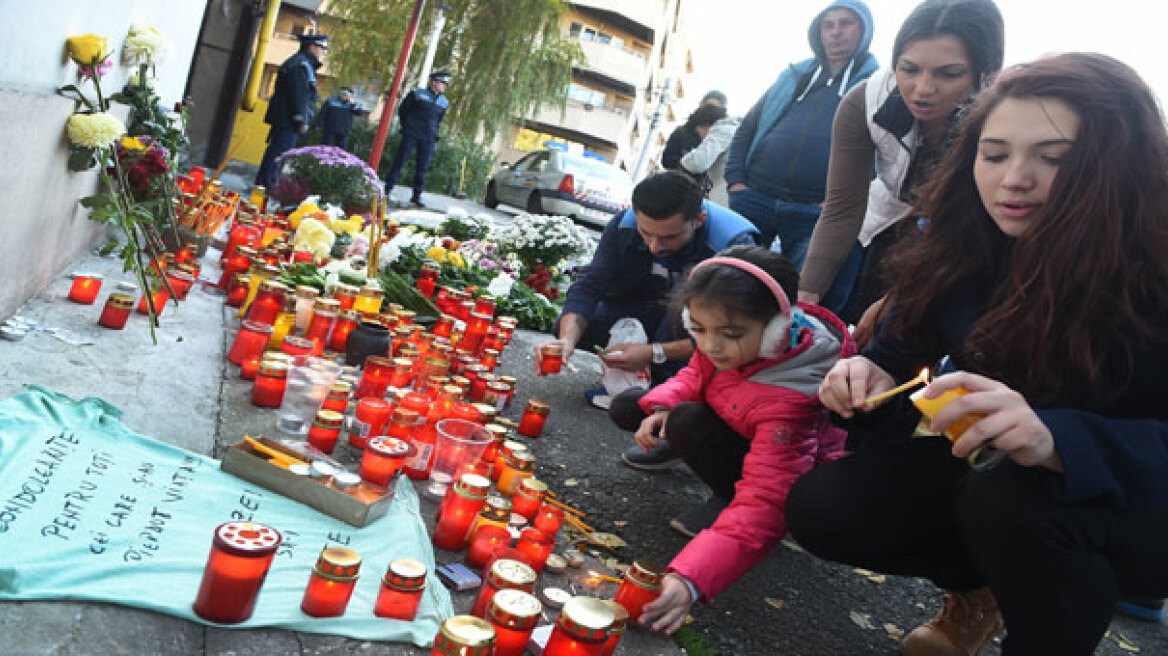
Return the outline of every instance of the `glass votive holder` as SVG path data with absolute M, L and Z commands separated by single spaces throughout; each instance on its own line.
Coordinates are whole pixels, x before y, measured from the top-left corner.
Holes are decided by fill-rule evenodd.
M 549 375 L 558 373 L 561 371 L 563 363 L 563 346 L 560 344 L 545 344 L 539 348 L 538 369 L 537 373 L 540 375 Z
M 212 546 L 193 608 L 194 613 L 207 621 L 223 624 L 237 624 L 251 617 L 259 593 L 281 540 L 281 535 L 276 529 L 260 524 L 248 522 L 230 522 L 222 524 L 215 529 Z
M 550 536 L 555 536 L 564 520 L 565 511 L 545 501 L 542 505 L 532 521 L 532 526 Z
M 550 405 L 538 399 L 530 399 L 527 405 L 516 430 L 518 434 L 531 438 L 536 438 L 540 437 L 545 427 L 550 411 Z
M 526 528 L 521 533 L 516 548 L 528 556 L 527 561 L 537 573 L 542 572 L 548 557 L 553 551 L 555 544 L 555 538 L 535 528 Z
M 93 273 L 72 273 L 73 281 L 68 295 L 68 299 L 76 303 L 90 305 L 94 303 L 101 287 L 103 279 L 101 275 Z
M 133 307 L 134 297 L 128 294 L 115 292 L 109 295 L 99 319 L 98 324 L 108 329 L 123 330 Z
M 169 291 L 165 286 L 161 286 L 158 290 L 152 293 L 144 293 L 140 299 L 136 309 L 139 314 L 150 314 L 147 306 L 148 298 L 153 307 L 155 315 L 161 315 L 166 303 L 170 297 Z
M 355 393 L 356 398 L 375 397 L 379 398 L 384 397 L 390 385 L 394 369 L 393 362 L 388 358 L 380 356 L 368 356 L 365 361 L 365 367 Z
M 484 526 L 477 532 L 468 549 L 464 559 L 467 566 L 473 569 L 480 570 L 491 560 L 495 547 L 500 546 L 509 546 L 511 541 L 511 534 L 507 528 L 498 526 Z
M 252 403 L 259 407 L 278 408 L 282 405 L 286 389 L 288 373 L 288 367 L 286 363 L 263 360 L 259 365 L 252 392 Z
M 365 448 L 369 437 L 384 434 L 386 425 L 394 408 L 387 400 L 379 397 L 366 397 L 358 401 L 353 420 L 349 421 L 347 439 L 350 446 L 361 449 Z
M 641 616 L 644 606 L 658 598 L 661 594 L 664 571 L 661 567 L 654 563 L 642 560 L 634 560 L 633 564 L 629 567 L 613 599 L 617 603 L 625 608 L 629 617 L 635 620 Z
M 545 483 L 533 477 L 529 476 L 521 480 L 515 494 L 512 499 L 512 511 L 522 516 L 531 522 L 544 501 L 548 488 Z
M 337 381 L 330 389 L 322 408 L 326 410 L 330 410 L 344 414 L 347 410 L 353 387 L 349 382 L 343 381 Z
M 321 553 L 312 573 L 301 604 L 301 610 L 312 617 L 337 617 L 343 615 L 358 579 L 361 560 L 359 553 L 354 550 L 343 547 L 326 547 Z
M 375 605 L 374 612 L 375 616 L 408 621 L 414 620 L 424 591 L 427 568 L 423 563 L 415 560 L 402 558 L 391 561 L 384 576 Z

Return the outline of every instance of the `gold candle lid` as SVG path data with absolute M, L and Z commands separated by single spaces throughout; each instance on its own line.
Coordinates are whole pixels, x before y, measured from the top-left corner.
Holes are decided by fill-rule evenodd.
M 477 500 L 485 499 L 488 493 L 490 486 L 490 480 L 480 474 L 466 473 L 461 476 L 454 486 L 454 490 L 455 494 L 467 498 Z
M 370 298 L 383 298 L 384 292 L 380 289 L 374 287 L 366 286 L 359 290 L 359 295 Z
M 325 579 L 342 582 L 355 581 L 358 577 L 361 561 L 361 557 L 357 551 L 343 547 L 328 547 L 322 551 L 314 568 L 314 574 Z
M 315 346 L 315 342 L 313 340 L 303 337 L 293 335 L 289 335 L 284 338 L 284 344 L 287 344 L 297 348 L 306 349 L 311 349 Z
M 326 429 L 339 429 L 343 423 L 344 415 L 340 412 L 329 410 L 319 410 L 316 415 L 312 425 Z
M 261 360 L 257 373 L 262 376 L 270 378 L 286 378 L 287 374 L 288 365 L 284 363 L 267 360 Z
M 521 472 L 528 472 L 533 471 L 536 463 L 535 455 L 528 450 L 523 450 L 513 451 L 508 454 L 505 461 L 506 466 L 517 470 Z
M 537 578 L 537 574 L 534 569 L 525 563 L 513 559 L 501 558 L 493 562 L 487 573 L 487 583 L 496 590 L 515 589 L 531 591 L 534 587 Z
M 527 630 L 532 628 L 539 622 L 542 605 L 538 599 L 530 593 L 522 590 L 514 589 L 505 589 L 497 592 L 492 598 L 487 610 L 487 615 L 489 620 L 505 628 L 517 630 Z
M 509 432 L 507 428 L 499 424 L 489 423 L 484 426 L 484 429 L 488 431 L 496 442 L 504 442 L 506 439 Z
M 605 640 L 608 634 L 608 630 L 615 621 L 614 613 L 602 600 L 588 597 L 578 596 L 569 600 L 564 606 L 556 625 L 569 636 L 575 639 L 593 643 Z
M 609 635 L 618 635 L 625 632 L 629 615 L 627 609 L 622 605 L 612 600 L 601 600 L 613 611 L 614 617 L 614 621 L 609 630 Z
M 626 573 L 626 579 L 639 586 L 651 590 L 660 588 L 664 574 L 664 569 L 652 561 L 640 560 L 635 560 Z
M 486 621 L 480 618 L 468 615 L 457 615 L 444 621 L 434 641 L 434 653 L 444 656 L 489 656 L 494 653 L 496 634 L 494 628 Z
M 107 305 L 114 308 L 121 309 L 129 309 L 133 307 L 134 301 L 134 296 L 124 293 L 114 292 L 116 293 L 111 293 L 107 299 Z
M 351 383 L 344 381 L 339 381 L 334 383 L 330 389 L 328 396 L 329 399 L 338 400 L 348 399 L 352 390 L 352 386 Z
M 538 500 L 544 496 L 548 490 L 548 485 L 532 476 L 523 479 L 520 483 L 517 492 L 523 496 Z
M 383 582 L 389 587 L 404 591 L 420 590 L 424 588 L 427 569 L 424 564 L 416 560 L 404 558 L 391 561 L 387 569 Z

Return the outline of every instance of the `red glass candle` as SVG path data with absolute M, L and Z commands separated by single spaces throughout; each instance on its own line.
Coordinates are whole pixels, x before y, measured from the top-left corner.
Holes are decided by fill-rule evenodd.
M 343 414 L 347 411 L 350 398 L 352 394 L 352 385 L 344 381 L 337 381 L 331 388 L 322 406 L 322 409 L 334 411 Z
M 497 328 L 493 328 L 484 339 L 483 344 L 484 353 L 488 350 L 493 350 L 501 353 L 504 349 L 506 344 L 502 337 L 498 334 Z
M 537 373 L 540 375 L 549 375 L 558 373 L 561 371 L 563 363 L 563 347 L 559 344 L 546 344 L 539 348 L 539 356 L 537 364 Z
M 356 287 L 349 285 L 340 284 L 335 287 L 333 291 L 333 299 L 339 303 L 339 309 L 344 310 L 352 309 L 355 303 L 358 292 Z
M 328 343 L 328 348 L 333 351 L 340 353 L 344 353 L 346 348 L 348 338 L 357 325 L 358 319 L 357 313 L 351 310 L 345 310 L 340 312 L 331 332 Z
M 442 314 L 435 323 L 432 329 L 432 333 L 436 336 L 449 338 L 452 334 L 454 325 L 454 317 L 447 314 Z
M 487 608 L 486 618 L 494 628 L 497 636 L 494 656 L 522 656 L 526 651 L 528 642 L 533 630 L 538 622 L 542 611 L 542 604 L 531 593 L 519 590 L 502 590 L 495 594 Z
M 546 484 L 533 477 L 529 476 L 521 480 L 515 494 L 512 499 L 513 512 L 525 517 L 529 522 L 533 521 L 546 495 L 548 488 Z
M 156 291 L 151 294 L 145 294 L 141 297 L 137 306 L 136 311 L 141 314 L 150 314 L 147 307 L 148 297 L 154 308 L 155 315 L 161 315 L 166 303 L 170 298 L 169 290 L 163 285 Z
M 443 286 L 438 289 L 437 295 L 436 295 L 433 300 L 435 306 L 443 315 L 449 315 L 451 305 L 450 303 L 452 290 L 449 287 Z
M 601 600 L 613 611 L 614 617 L 614 621 L 608 632 L 608 636 L 600 653 L 600 656 L 612 656 L 616 649 L 627 628 L 628 614 L 624 607 L 617 603 L 611 600 Z
M 462 338 L 459 343 L 459 347 L 477 354 L 485 337 L 491 326 L 491 316 L 484 314 L 475 312 L 471 312 L 464 332 Z
M 73 273 L 73 281 L 67 298 L 75 303 L 90 305 L 94 303 L 102 284 L 102 276 L 97 274 L 85 273 Z
M 497 482 L 506 466 L 506 461 L 512 451 L 524 450 L 528 447 L 523 443 L 512 440 L 505 440 L 500 448 L 491 473 L 491 480 Z
M 189 272 L 180 270 L 167 272 L 167 280 L 179 300 L 185 300 L 190 290 L 193 286 L 196 280 L 196 276 Z
M 193 609 L 198 616 L 208 621 L 223 624 L 241 623 L 251 617 L 257 597 L 281 540 L 280 533 L 275 529 L 259 524 L 244 522 L 229 522 L 216 527 L 211 549 Z
M 473 310 L 473 312 L 486 315 L 489 317 L 493 317 L 496 307 L 496 303 L 494 298 L 487 294 L 483 294 L 477 297 Z
M 468 567 L 477 570 L 482 570 L 487 563 L 491 560 L 494 549 L 498 546 L 509 546 L 511 541 L 511 534 L 508 528 L 490 525 L 481 527 L 475 534 L 474 538 L 470 543 L 465 556 L 465 562 Z
M 528 565 L 518 561 L 506 559 L 501 559 L 495 561 L 489 568 L 484 582 L 470 612 L 473 616 L 484 617 L 488 606 L 497 592 L 508 589 L 519 590 L 530 593 L 534 588 L 537 577 L 537 573 Z
M 508 434 L 507 429 L 499 424 L 489 423 L 483 427 L 492 435 L 492 442 L 488 444 L 481 457 L 481 461 L 486 465 L 486 474 L 489 478 L 500 449 Z
M 432 540 L 436 547 L 450 551 L 459 551 L 465 546 L 467 535 L 471 526 L 484 506 L 489 484 L 483 477 L 471 474 L 461 476 L 457 483 L 451 487 L 440 509 L 440 516 Z
M 486 383 L 486 390 L 481 402 L 494 408 L 497 412 L 501 412 L 504 408 L 510 392 L 510 388 L 507 384 L 497 381 Z
M 516 548 L 528 556 L 527 561 L 537 573 L 542 572 L 547 560 L 555 545 L 555 538 L 535 528 L 527 528 L 522 531 Z
M 227 356 L 227 361 L 240 366 L 246 358 L 259 358 L 267 345 L 274 328 L 270 325 L 248 321 L 243 321 Z
M 259 367 L 252 392 L 252 404 L 261 407 L 279 408 L 282 404 L 286 383 L 288 365 L 281 362 L 262 361 Z
M 427 381 L 433 377 L 444 377 L 448 375 L 449 371 L 449 361 L 444 358 L 429 356 L 423 358 L 418 368 L 418 380 L 423 381 Z
M 389 436 L 404 440 L 412 443 L 413 432 L 415 428 L 419 423 L 421 419 L 415 411 L 404 408 L 395 408 L 389 425 L 386 432 Z
M 318 449 L 325 453 L 331 454 L 335 447 L 344 419 L 344 415 L 337 411 L 322 409 L 316 415 L 307 436 L 307 442 Z
M 356 448 L 365 449 L 369 437 L 385 434 L 384 433 L 385 426 L 392 412 L 392 405 L 384 399 L 379 397 L 368 397 L 359 400 L 355 413 L 355 421 L 350 422 L 347 440 L 350 445 Z
M 508 391 L 506 400 L 504 402 L 504 408 L 510 406 L 511 402 L 514 397 L 517 385 L 517 378 L 510 376 L 499 376 L 498 382 L 508 385 Z
M 440 272 L 440 265 L 432 261 L 426 261 L 422 265 L 416 285 L 416 288 L 428 299 L 433 296 L 437 283 L 438 276 Z
M 540 507 L 532 521 L 532 526 L 549 535 L 555 536 L 564 520 L 564 511 L 556 506 L 550 504 L 545 501 Z
M 244 380 L 254 380 L 256 377 L 261 359 L 260 357 L 250 357 L 245 359 L 241 365 L 240 377 Z
M 629 617 L 635 620 L 641 616 L 644 606 L 660 596 L 664 571 L 657 565 L 648 561 L 634 560 L 633 564 L 629 567 L 619 588 L 612 600 L 626 608 Z
M 521 418 L 517 431 L 518 434 L 532 438 L 536 438 L 540 437 L 545 427 L 550 411 L 550 406 L 545 402 L 535 399 L 529 400 L 526 408 Z
M 520 483 L 523 479 L 532 476 L 535 465 L 535 455 L 530 451 L 525 449 L 510 452 L 506 458 L 504 467 L 497 482 L 497 488 L 499 493 L 507 497 L 513 496 L 517 491 Z
M 329 335 L 338 316 L 338 312 L 330 307 L 332 305 L 325 302 L 329 299 L 320 299 L 317 303 L 305 334 L 305 338 L 311 340 L 314 344 L 311 352 L 318 356 L 323 353 L 325 346 L 329 340 Z
M 392 361 L 388 358 L 380 356 L 368 356 L 365 361 L 365 368 L 355 393 L 356 398 L 374 397 L 379 398 L 384 397 L 389 388 L 394 368 Z
M 313 252 L 308 250 L 298 250 L 293 251 L 292 260 L 293 263 L 314 262 L 315 257 Z
M 109 295 L 99 319 L 98 324 L 103 327 L 115 330 L 120 330 L 124 328 L 133 307 L 133 297 L 128 294 L 114 292 Z
M 498 363 L 499 351 L 494 349 L 484 347 L 479 362 L 485 366 L 488 370 L 493 372 Z
M 420 480 L 428 478 L 433 464 L 433 453 L 437 440 L 437 431 L 433 424 L 421 423 L 415 427 L 412 436 L 412 442 L 416 450 L 414 456 L 408 460 L 404 468 L 405 474 L 412 480 Z
M 312 617 L 335 617 L 343 615 L 355 587 L 361 562 L 360 554 L 352 549 L 341 547 L 328 547 L 323 550 L 312 573 L 301 604 L 301 610 Z
M 435 636 L 431 656 L 493 656 L 496 637 L 493 627 L 486 621 L 480 618 L 464 615 L 457 615 L 443 621 L 439 633 Z
M 508 527 L 510 518 L 512 514 L 510 501 L 500 496 L 488 496 L 483 507 L 475 518 L 466 537 L 466 542 L 472 542 L 479 530 L 488 526 Z
M 274 280 L 265 280 L 260 284 L 258 293 L 248 309 L 247 320 L 255 322 L 273 325 L 284 306 L 285 293 L 290 291 L 286 286 Z
M 367 482 L 384 487 L 388 487 L 394 475 L 398 473 L 405 461 L 412 453 L 412 446 L 406 441 L 396 438 L 384 436 L 377 436 L 368 438 L 358 474 Z
M 380 617 L 409 621 L 414 621 L 424 590 L 427 570 L 425 565 L 418 561 L 404 558 L 391 561 L 384 578 L 375 605 L 374 614 Z
M 250 281 L 250 276 L 245 274 L 237 274 L 231 280 L 225 302 L 229 307 L 238 308 L 242 307 L 248 294 Z
M 225 257 L 222 262 L 222 272 L 217 285 L 220 289 L 228 289 L 233 277 L 237 274 L 246 272 L 249 268 L 254 251 L 249 248 L 245 251 L 239 250 L 229 256 Z
M 484 367 L 484 371 L 477 371 L 475 376 L 472 380 L 469 396 L 471 401 L 477 403 L 484 402 L 488 384 L 496 382 L 498 378 L 493 374 L 485 371 L 485 365 L 479 365 Z
M 458 318 L 466 322 L 470 321 L 474 306 L 474 301 L 467 298 L 465 293 L 461 293 L 460 300 L 457 302 L 455 314 Z
M 223 253 L 223 259 L 225 260 L 230 258 L 236 254 L 238 248 L 243 247 L 253 248 L 262 235 L 262 229 L 251 222 L 245 221 L 238 221 L 229 233 L 227 243 Z
M 391 374 L 389 383 L 390 387 L 399 388 L 405 388 L 410 384 L 414 377 L 413 364 L 408 358 L 399 358 L 392 359 L 393 369 Z
M 316 342 L 306 338 L 293 335 L 287 335 L 284 339 L 281 345 L 281 352 L 292 356 L 305 355 L 311 355 Z
M 588 597 L 573 597 L 565 604 L 543 651 L 543 656 L 599 656 L 608 636 L 608 631 L 615 618 L 612 612 L 601 600 Z

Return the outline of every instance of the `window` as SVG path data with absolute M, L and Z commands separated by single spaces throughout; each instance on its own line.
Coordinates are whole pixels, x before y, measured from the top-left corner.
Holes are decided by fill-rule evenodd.
M 605 44 L 609 44 L 612 40 L 611 35 L 601 32 L 599 32 L 596 39 L 598 43 Z
M 585 104 L 589 104 L 596 107 L 603 107 L 606 103 L 606 95 L 602 92 L 574 83 L 570 83 L 568 90 L 568 98 Z
M 576 22 L 571 22 L 569 30 L 569 36 L 573 38 L 579 38 L 583 27 L 580 23 Z

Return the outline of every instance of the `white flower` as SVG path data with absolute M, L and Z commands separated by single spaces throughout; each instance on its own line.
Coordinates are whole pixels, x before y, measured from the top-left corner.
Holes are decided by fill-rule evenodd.
M 91 148 L 96 148 L 108 146 L 125 132 L 126 128 L 119 119 L 107 113 L 97 113 L 95 114 L 74 114 L 69 117 L 66 124 L 68 138 L 74 145 Z
M 166 36 L 156 27 L 146 24 L 136 23 L 131 25 L 123 46 L 122 62 L 128 65 L 156 64 L 164 60 L 170 48 L 170 43 Z
M 487 292 L 498 298 L 505 298 L 509 296 L 515 281 L 512 277 L 504 273 L 499 273 L 487 286 Z

